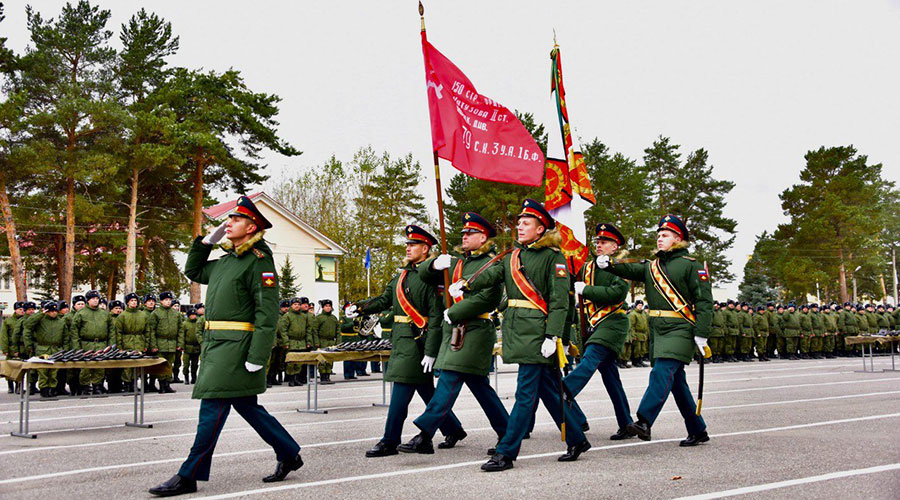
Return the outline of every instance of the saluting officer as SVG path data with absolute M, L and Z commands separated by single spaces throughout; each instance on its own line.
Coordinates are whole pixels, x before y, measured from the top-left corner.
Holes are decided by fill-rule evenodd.
M 405 227 L 406 237 L 406 255 L 400 273 L 391 280 L 381 295 L 350 305 L 347 309 L 348 318 L 353 319 L 361 312 L 367 314 L 378 313 L 390 307 L 394 314 L 394 323 L 390 337 L 392 349 L 384 379 L 394 383 L 383 437 L 375 446 L 366 452 L 365 457 L 381 457 L 398 454 L 403 425 L 408 413 L 408 407 L 416 392 L 427 406 L 434 395 L 432 370 L 441 342 L 442 305 L 441 298 L 432 287 L 422 281 L 417 270 L 438 240 L 428 232 L 414 224 Z M 445 436 L 463 433 L 461 424 L 451 410 L 439 427 Z
M 539 202 L 527 198 L 518 217 L 516 249 L 499 264 L 487 270 L 467 286 L 474 293 L 484 289 L 505 286 L 508 301 L 502 326 L 504 363 L 519 363 L 515 402 L 505 434 L 496 447 L 494 455 L 480 469 L 490 472 L 511 469 L 519 453 L 521 444 L 531 425 L 540 399 L 558 426 L 566 424 L 567 451 L 558 461 L 574 461 L 591 447 L 582 430 L 582 423 L 570 406 L 560 407 L 560 375 L 557 368 L 557 340 L 564 335 L 569 307 L 569 270 L 559 247 L 561 241 L 554 219 Z M 457 281 L 451 287 L 451 293 L 467 284 Z
M 499 441 L 505 433 L 508 422 L 508 414 L 490 383 L 488 377 L 496 335 L 490 316 L 501 300 L 501 290 L 495 287 L 478 292 L 452 296 L 453 305 L 444 311 L 444 317 L 442 342 L 435 363 L 435 369 L 440 371 L 436 390 L 424 413 L 413 422 L 422 431 L 408 443 L 400 446 L 399 452 L 434 454 L 432 438 L 455 402 L 464 384 L 468 387 L 484 412 Z M 463 215 L 462 244 L 455 249 L 460 256 L 442 255 L 419 266 L 419 275 L 425 282 L 435 286 L 443 284 L 443 271 L 449 268 L 453 282 L 468 278 L 494 258 L 495 250 L 492 239 L 497 233 L 493 226 L 477 213 L 468 212 Z M 438 448 L 452 448 L 468 435 L 460 428 L 460 433 L 447 435 Z M 463 324 L 466 332 L 461 345 L 451 345 L 453 330 Z
M 599 271 L 593 259 L 584 265 L 574 285 L 575 293 L 584 297 L 589 336 L 581 361 L 564 381 L 573 396 L 577 396 L 585 387 L 595 372 L 599 372 L 614 409 L 618 426 L 617 432 L 610 436 L 610 440 L 621 440 L 630 437 L 625 428 L 633 422 L 628 402 L 615 362 L 617 353 L 621 352 L 630 326 L 630 321 L 626 313 L 625 301 L 630 287 L 623 279 L 609 273 Z M 626 239 L 612 223 L 602 223 L 597 225 L 596 255 L 613 256 Z
M 213 451 L 232 406 L 275 451 L 278 462 L 274 474 L 263 478 L 264 482 L 282 481 L 290 472 L 303 466 L 299 446 L 282 425 L 257 402 L 257 395 L 266 391 L 265 366 L 273 345 L 278 314 L 278 284 L 271 249 L 263 239 L 264 231 L 272 226 L 247 197 L 241 195 L 227 220 L 206 237 L 195 239 L 187 257 L 185 275 L 194 282 L 208 284 L 207 299 L 210 304 L 203 344 L 203 358 L 192 397 L 201 400 L 197 433 L 189 455 L 177 474 L 165 482 L 149 490 L 153 495 L 168 496 L 196 492 L 196 480 L 208 481 Z M 219 259 L 208 261 L 209 254 L 224 235 L 228 239 L 221 246 L 227 253 Z
M 627 427 L 628 433 L 646 441 L 651 440 L 651 428 L 671 392 L 683 417 L 689 435 L 679 446 L 694 446 L 709 440 L 705 422 L 696 412 L 696 407 L 686 379 L 684 367 L 691 362 L 696 346 L 704 357 L 710 356 L 707 344 L 712 318 L 712 292 L 707 270 L 688 255 L 689 233 L 683 222 L 675 215 L 666 215 L 660 220 L 657 231 L 657 251 L 653 260 L 640 263 L 616 263 L 607 256 L 597 257 L 597 265 L 620 277 L 644 282 L 650 311 L 651 343 L 654 362 L 648 386 L 637 411 L 638 420 Z

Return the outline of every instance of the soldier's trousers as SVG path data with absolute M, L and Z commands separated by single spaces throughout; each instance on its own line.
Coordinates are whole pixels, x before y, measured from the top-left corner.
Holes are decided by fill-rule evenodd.
M 724 353 L 724 337 L 710 337 L 709 342 L 710 348 L 713 355 L 720 356 Z
M 36 370 L 38 375 L 38 386 L 40 389 L 49 388 L 56 388 L 58 382 L 57 378 L 57 374 L 58 370 Z
M 778 343 L 778 339 L 776 335 L 771 334 L 767 337 L 766 346 L 766 351 L 767 355 L 771 357 L 774 356 L 775 351 Z
M 167 371 L 163 374 L 158 376 L 159 381 L 171 381 L 173 378 L 173 373 L 172 371 L 177 354 L 176 352 L 159 352 L 157 356 L 164 358 L 166 361 L 166 365 Z
M 79 383 L 83 386 L 93 385 L 97 385 L 102 384 L 105 374 L 104 369 L 91 369 L 81 368 L 79 378 Z
M 810 337 L 806 335 L 802 335 L 799 340 L 799 349 L 800 353 L 804 353 L 805 354 L 809 352 L 810 342 Z
M 725 355 L 730 356 L 735 354 L 736 346 L 738 337 L 733 335 L 727 335 L 725 338 Z
M 581 426 L 571 408 L 566 407 L 564 411 L 560 408 L 559 382 L 553 372 L 556 368 L 549 364 L 519 364 L 515 402 L 511 413 L 506 432 L 496 448 L 497 452 L 515 460 L 518 455 L 523 438 L 528 431 L 537 409 L 539 399 L 559 427 L 565 421 L 567 446 L 577 446 L 586 440 Z
M 811 338 L 809 348 L 810 352 L 817 353 L 822 351 L 823 347 L 823 337 L 817 336 Z
M 787 354 L 786 345 L 786 337 L 780 336 L 776 336 L 776 343 L 777 349 L 779 356 L 783 356 Z
M 624 361 L 628 361 L 631 359 L 633 346 L 632 342 L 626 342 L 621 353 L 619 354 L 618 359 Z
M 789 355 L 796 354 L 799 337 L 785 337 L 785 353 Z
M 751 355 L 752 353 L 754 338 L 749 336 L 740 336 L 740 353 L 746 355 Z
M 756 336 L 754 340 L 756 351 L 758 356 L 763 357 L 766 355 L 767 336 Z
M 178 371 L 181 369 L 182 365 L 182 360 L 183 354 L 179 356 L 176 352 L 176 355 L 173 361 L 172 368 L 173 366 L 173 379 L 178 376 L 177 375 Z
M 684 420 L 689 435 L 698 434 L 706 429 L 706 424 L 701 416 L 696 415 L 696 406 L 687 383 L 684 368 L 686 364 L 676 359 L 664 358 L 657 358 L 650 373 L 649 383 L 637 411 L 637 417 L 652 426 L 668 398 L 670 391 Z
M 572 372 L 564 378 L 564 382 L 572 395 L 577 396 L 584 388 L 593 376 L 595 372 L 599 372 L 602 380 L 613 406 L 619 428 L 623 429 L 633 421 L 630 413 L 630 409 L 615 361 L 616 357 L 615 353 L 607 347 L 599 344 L 588 344 L 581 361 Z M 573 403 L 573 411 L 581 413 L 580 408 Z M 584 421 L 587 419 L 579 416 L 578 420 Z
M 284 461 L 294 458 L 299 452 L 301 448 L 275 417 L 271 416 L 257 401 L 257 395 L 239 398 L 209 399 L 201 399 L 198 425 L 194 443 L 188 457 L 179 470 L 178 475 L 190 479 L 204 481 L 208 481 L 213 453 L 220 434 L 232 407 L 248 422 L 262 439 L 274 449 L 278 461 Z
M 499 438 L 503 437 L 508 424 L 509 415 L 490 383 L 487 376 L 463 373 L 451 370 L 442 370 L 439 376 L 436 389 L 423 414 L 416 418 L 413 423 L 422 431 L 433 437 L 441 424 L 445 421 L 457 399 L 463 385 L 468 387 L 486 415 L 492 428 Z
M 829 353 L 833 353 L 835 349 L 835 334 L 829 334 L 823 338 L 823 348 L 824 352 Z
M 200 353 L 189 353 L 185 352 L 182 356 L 183 366 L 183 374 L 187 383 L 188 379 L 188 375 L 190 375 L 195 382 L 196 379 L 199 362 Z
M 324 363 L 319 363 L 318 368 L 320 373 L 323 374 L 331 374 L 333 371 L 333 362 L 322 362 Z
M 647 340 L 632 340 L 632 359 L 636 358 L 639 359 L 644 357 L 647 353 Z
M 385 426 L 385 431 L 381 441 L 390 446 L 396 446 L 400 444 L 402 435 L 403 426 L 408 414 L 408 408 L 416 392 L 427 406 L 434 396 L 435 390 L 431 381 L 423 384 L 414 384 L 394 382 L 391 394 L 391 399 Z M 450 409 L 438 427 L 444 436 L 455 435 L 462 430 L 462 425 Z

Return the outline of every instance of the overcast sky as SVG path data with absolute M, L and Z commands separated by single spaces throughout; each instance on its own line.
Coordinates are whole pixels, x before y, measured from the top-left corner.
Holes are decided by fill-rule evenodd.
M 810 1 L 615 1 L 426 1 L 428 39 L 468 75 L 479 91 L 511 108 L 532 112 L 550 131 L 550 156 L 561 152 L 555 108 L 549 92 L 550 53 L 554 27 L 561 47 L 570 118 L 576 137 L 587 141 L 597 136 L 612 149 L 637 160 L 658 135 L 669 136 L 687 152 L 706 147 L 716 177 L 736 181 L 725 214 L 738 220 L 736 244 L 730 254 L 738 281 L 725 287 L 734 295 L 756 235 L 784 221 L 777 194 L 798 180 L 805 152 L 818 146 L 854 145 L 874 163 L 883 163 L 886 177 L 900 182 L 900 42 L 900 0 Z M 262 1 L 252 2 L 161 0 L 139 2 L 106 0 L 93 3 L 112 10 L 110 29 L 116 31 L 141 5 L 171 21 L 182 47 L 171 63 L 191 68 L 240 69 L 251 89 L 281 95 L 280 134 L 305 153 L 296 158 L 268 157 L 267 172 L 274 178 L 323 163 L 332 154 L 347 161 L 364 144 L 397 155 L 410 152 L 424 165 L 428 181 L 421 187 L 433 216 L 436 212 L 418 15 L 415 1 Z M 11 47 L 21 51 L 28 42 L 24 2 L 5 0 L 7 19 L 0 26 Z M 43 0 L 30 2 L 46 17 L 57 16 L 64 1 Z M 441 173 L 446 183 L 454 170 L 447 164 Z

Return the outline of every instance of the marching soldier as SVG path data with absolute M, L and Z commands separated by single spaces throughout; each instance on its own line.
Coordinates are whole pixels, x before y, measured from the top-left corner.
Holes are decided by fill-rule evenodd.
M 329 299 L 325 299 L 321 301 L 321 312 L 315 319 L 315 326 L 319 343 L 318 347 L 324 348 L 335 345 L 340 337 L 340 324 L 338 318 L 333 315 L 333 302 Z M 323 384 L 333 384 L 331 377 L 333 366 L 333 362 L 324 362 L 319 364 L 319 370 Z
M 172 305 L 174 297 L 173 292 L 165 291 L 159 294 L 160 307 L 156 307 L 150 315 L 149 324 L 155 338 L 157 348 L 160 356 L 166 360 L 167 372 L 159 377 L 159 393 L 172 393 L 177 392 L 170 386 L 174 378 L 173 373 L 176 357 L 180 356 L 183 349 L 183 341 L 181 327 L 183 317 Z
M 347 310 L 347 315 L 351 320 L 361 312 L 367 314 L 379 313 L 390 307 L 394 313 L 394 323 L 391 334 L 392 349 L 384 379 L 394 383 L 383 437 L 376 445 L 365 453 L 366 457 L 381 457 L 398 454 L 403 424 L 408 414 L 408 407 L 416 392 L 427 406 L 435 394 L 432 372 L 441 342 L 442 307 L 440 298 L 433 288 L 421 280 L 417 269 L 427 257 L 430 250 L 437 242 L 436 238 L 423 229 L 415 225 L 407 225 L 406 230 L 406 256 L 400 273 L 391 280 L 381 295 L 350 305 Z M 439 427 L 444 436 L 460 435 L 464 432 L 460 423 L 450 410 Z
M 445 417 L 452 408 L 464 383 L 468 387 L 484 412 L 499 441 L 506 431 L 509 416 L 490 383 L 488 377 L 496 335 L 490 316 L 500 302 L 501 294 L 497 287 L 476 293 L 466 293 L 452 297 L 453 305 L 444 311 L 443 336 L 434 367 L 440 374 L 435 392 L 422 415 L 413 422 L 422 431 L 408 443 L 400 446 L 399 452 L 433 454 L 432 439 Z M 476 272 L 491 261 L 495 254 L 493 240 L 497 232 L 488 221 L 473 211 L 463 214 L 462 243 L 456 250 L 460 256 L 442 255 L 417 267 L 419 275 L 424 282 L 438 286 L 443 284 L 443 270 L 448 269 L 454 282 L 470 278 Z M 447 435 L 437 447 L 443 449 L 452 448 L 468 435 L 461 428 L 459 433 Z M 459 343 L 453 344 L 455 328 L 464 328 L 465 333 Z
M 584 434 L 576 413 L 570 405 L 560 406 L 560 372 L 556 365 L 558 340 L 565 334 L 566 321 L 569 310 L 569 293 L 570 287 L 568 267 L 559 247 L 561 241 L 554 219 L 538 201 L 525 199 L 517 221 L 517 240 L 513 252 L 502 260 L 502 265 L 493 266 L 467 286 L 473 294 L 484 289 L 504 286 L 508 298 L 502 326 L 504 363 L 519 363 L 515 401 L 505 434 L 496 447 L 494 456 L 480 468 L 489 472 L 511 469 L 519 453 L 522 441 L 529 431 L 540 399 L 558 426 L 566 425 L 567 452 L 558 461 L 574 461 L 591 446 Z M 452 285 L 450 293 L 455 294 L 462 284 L 457 282 Z
M 54 301 L 47 301 L 43 307 L 43 313 L 39 317 L 35 317 L 36 321 L 28 322 L 24 332 L 25 357 L 55 354 L 59 351 L 68 349 L 70 344 L 70 337 L 66 321 L 58 316 L 58 304 Z M 57 378 L 57 370 L 51 369 L 49 370 L 38 370 L 38 387 L 42 398 L 56 397 Z
M 0 351 L 9 359 L 15 358 L 19 356 L 19 352 L 16 353 L 14 339 L 15 326 L 19 318 L 24 317 L 25 311 L 24 306 L 25 302 L 19 301 L 15 301 L 13 308 L 13 314 L 5 318 L 0 326 Z M 8 378 L 8 393 L 11 394 L 15 392 L 15 382 Z
M 134 293 L 129 293 L 124 297 L 126 309 L 115 319 L 116 344 L 122 349 L 130 351 L 134 350 L 149 354 L 157 352 L 154 347 L 155 343 L 149 324 L 149 317 L 144 311 L 140 310 L 140 297 Z M 135 392 L 135 381 L 136 369 L 125 369 L 122 373 L 122 379 L 125 385 L 125 392 Z
M 633 339 L 633 345 L 632 366 L 637 367 L 646 367 L 645 360 L 648 354 L 649 328 L 649 319 L 642 300 L 635 301 L 633 310 L 628 316 Z
M 84 295 L 88 304 L 77 312 L 71 322 L 72 347 L 87 350 L 101 350 L 114 343 L 115 333 L 113 321 L 107 310 L 99 308 L 100 296 L 97 290 L 91 290 Z M 89 387 L 91 393 L 95 395 L 106 393 L 107 389 L 103 386 L 104 374 L 104 369 L 90 369 L 84 368 L 80 370 L 79 382 L 86 394 Z
M 654 261 L 617 264 L 606 256 L 598 256 L 598 266 L 620 277 L 644 282 L 650 309 L 651 342 L 654 362 L 650 375 L 650 382 L 637 411 L 638 420 L 627 427 L 628 433 L 646 441 L 651 440 L 651 428 L 671 392 L 683 417 L 689 435 L 679 446 L 694 446 L 709 441 L 705 422 L 696 412 L 696 406 L 687 383 L 684 367 L 691 362 L 696 347 L 705 358 L 710 356 L 707 340 L 712 319 L 712 301 L 711 286 L 707 270 L 687 254 L 689 234 L 683 222 L 677 216 L 667 215 L 660 220 L 657 231 L 657 250 Z
M 633 422 L 628 401 L 615 362 L 616 353 L 622 350 L 625 338 L 630 328 L 630 322 L 625 313 L 625 301 L 630 285 L 615 275 L 600 271 L 593 259 L 583 266 L 574 285 L 576 295 L 583 296 L 589 334 L 581 361 L 564 381 L 571 394 L 576 397 L 585 387 L 595 372 L 599 372 L 614 409 L 619 430 L 610 436 L 610 440 L 621 440 L 631 437 L 626 431 L 626 427 Z M 613 224 L 602 223 L 597 226 L 596 252 L 598 256 L 613 256 L 625 242 L 625 238 Z
M 766 348 L 769 332 L 768 316 L 764 307 L 758 305 L 756 314 L 753 317 L 753 324 L 756 352 L 760 362 L 770 361 L 767 355 Z
M 202 339 L 204 326 L 198 319 L 198 315 L 195 309 L 192 308 L 187 311 L 187 319 L 182 322 L 180 337 L 183 341 L 183 372 L 185 385 L 196 384 L 198 365 L 200 356 Z
M 272 226 L 247 197 L 241 195 L 228 219 L 208 236 L 195 238 L 187 258 L 184 274 L 194 282 L 208 284 L 207 297 L 211 305 L 207 321 L 208 329 L 204 334 L 203 361 L 200 365 L 197 382 L 194 386 L 192 397 L 201 400 L 197 433 L 190 453 L 177 474 L 164 483 L 150 489 L 150 494 L 168 496 L 196 492 L 196 480 L 208 481 L 213 453 L 222 428 L 232 406 L 275 451 L 278 462 L 274 474 L 263 478 L 263 482 L 278 482 L 303 465 L 299 446 L 282 425 L 257 402 L 257 395 L 266 391 L 265 365 L 271 353 L 278 316 L 278 285 L 271 248 L 263 240 L 264 231 Z M 227 239 L 222 247 L 227 253 L 218 260 L 208 261 L 209 254 L 224 235 Z
M 726 325 L 725 322 L 725 312 L 721 307 L 720 302 L 714 301 L 714 311 L 711 326 L 711 331 L 709 339 L 710 348 L 713 355 L 712 363 L 721 363 L 724 350 L 724 341 Z

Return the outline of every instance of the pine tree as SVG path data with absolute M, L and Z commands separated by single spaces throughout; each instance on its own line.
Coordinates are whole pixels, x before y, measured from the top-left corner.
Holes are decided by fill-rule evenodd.
M 289 254 L 287 255 L 284 262 L 280 268 L 278 281 L 281 295 L 283 299 L 289 299 L 295 297 L 299 293 L 300 288 L 296 283 L 296 278 Z

